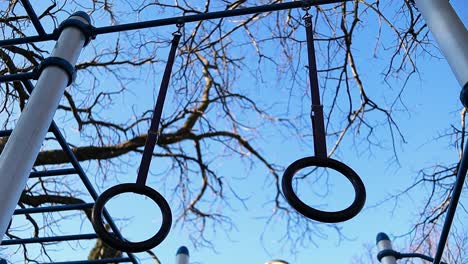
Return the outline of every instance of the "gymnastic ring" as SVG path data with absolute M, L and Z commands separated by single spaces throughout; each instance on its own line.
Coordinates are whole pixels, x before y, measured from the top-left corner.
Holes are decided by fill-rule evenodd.
M 124 252 L 141 252 L 149 250 L 157 246 L 165 239 L 169 232 L 172 224 L 172 215 L 171 210 L 167 202 L 162 195 L 155 190 L 147 186 L 133 183 L 127 183 L 114 186 L 102 193 L 97 199 L 92 212 L 92 224 L 96 233 L 105 243 L 114 248 Z M 139 242 L 132 242 L 122 239 L 114 234 L 109 233 L 106 229 L 103 223 L 103 213 L 105 204 L 112 198 L 123 193 L 134 193 L 146 196 L 153 200 L 160 208 L 162 215 L 162 224 L 158 232 L 152 237 L 146 240 Z
M 304 216 L 317 221 L 329 223 L 336 223 L 345 221 L 351 219 L 359 213 L 363 207 L 366 199 L 366 192 L 365 187 L 362 181 L 355 171 L 343 163 L 330 158 L 313 157 L 307 157 L 297 160 L 287 167 L 282 179 L 282 188 L 285 198 L 291 206 Z M 295 174 L 300 170 L 311 166 L 329 168 L 339 172 L 345 176 L 352 183 L 355 193 L 355 197 L 353 203 L 345 209 L 340 211 L 323 211 L 312 208 L 300 200 L 294 191 L 292 185 L 292 180 Z

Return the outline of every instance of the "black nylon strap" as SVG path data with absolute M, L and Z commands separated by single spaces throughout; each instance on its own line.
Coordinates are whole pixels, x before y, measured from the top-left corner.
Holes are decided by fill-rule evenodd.
M 173 34 L 173 38 L 171 48 L 168 56 L 168 60 L 165 69 L 161 83 L 159 92 L 150 127 L 145 144 L 136 182 L 139 185 L 145 185 L 154 149 L 158 139 L 158 132 L 164 104 L 171 75 L 173 65 L 175 60 L 175 56 L 177 49 L 178 44 L 181 37 L 181 33 L 177 32 Z
M 383 257 L 392 256 L 397 260 L 402 258 L 402 255 L 398 252 L 391 249 L 386 249 L 381 251 L 377 254 L 377 258 L 380 263 Z
M 60 68 L 65 71 L 68 76 L 68 81 L 67 86 L 71 85 L 73 82 L 75 78 L 76 72 L 75 67 L 72 65 L 66 60 L 62 58 L 58 57 L 49 57 L 45 59 L 33 70 L 34 77 L 37 81 L 41 74 L 44 69 L 50 66 L 55 66 Z
M 95 38 L 94 28 L 92 25 L 84 23 L 81 20 L 70 18 L 61 23 L 58 28 L 54 30 L 54 33 L 56 37 L 57 40 L 61 33 L 65 28 L 72 27 L 74 27 L 78 29 L 84 34 L 86 39 L 85 40 L 84 46 L 88 45 L 88 44 L 91 40 Z M 77 16 L 79 15 L 74 15 Z
M 326 137 L 325 130 L 324 122 L 323 107 L 320 101 L 320 93 L 318 80 L 317 71 L 312 24 L 312 16 L 307 13 L 304 17 L 305 26 L 307 42 L 308 61 L 309 69 L 309 77 L 311 92 L 311 103 L 312 101 L 311 117 L 313 130 L 314 148 L 315 156 L 320 157 L 327 157 Z

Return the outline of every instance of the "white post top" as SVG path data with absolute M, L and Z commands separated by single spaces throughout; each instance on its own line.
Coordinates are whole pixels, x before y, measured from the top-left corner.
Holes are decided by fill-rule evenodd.
M 264 263 L 267 264 L 289 264 L 289 263 L 283 260 L 271 260 L 271 261 Z
M 189 264 L 189 252 L 187 248 L 188 247 L 182 246 L 177 250 L 176 257 L 176 264 Z
M 383 250 L 392 250 L 392 245 L 390 240 L 388 236 L 384 233 L 379 233 L 377 236 L 376 241 L 379 252 Z M 387 256 L 385 257 L 384 257 L 379 261 L 383 264 L 396 264 L 396 258 L 393 256 Z

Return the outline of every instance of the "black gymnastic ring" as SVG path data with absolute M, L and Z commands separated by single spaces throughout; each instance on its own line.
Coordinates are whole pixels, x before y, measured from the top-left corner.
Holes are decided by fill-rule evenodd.
M 162 195 L 155 190 L 147 186 L 144 186 L 133 183 L 126 183 L 117 185 L 110 188 L 101 194 L 96 201 L 92 213 L 92 224 L 95 231 L 98 235 L 105 243 L 114 248 L 126 252 L 141 252 L 149 250 L 157 246 L 165 239 L 169 232 L 172 224 L 172 215 L 171 210 L 167 202 Z M 152 199 L 160 208 L 162 215 L 162 224 L 158 232 L 152 237 L 146 240 L 139 242 L 132 242 L 126 241 L 115 235 L 108 232 L 103 223 L 103 216 L 104 205 L 112 198 L 120 194 L 130 192 L 146 196 Z
M 290 165 L 288 167 L 283 175 L 282 182 L 282 187 L 283 193 L 286 199 L 291 206 L 304 216 L 321 222 L 332 223 L 342 222 L 351 219 L 359 213 L 363 207 L 366 199 L 366 192 L 364 184 L 356 172 L 342 162 L 329 158 L 313 157 L 307 157 L 297 160 Z M 310 207 L 299 199 L 293 189 L 292 180 L 295 174 L 300 170 L 311 166 L 329 168 L 337 171 L 343 174 L 351 183 L 355 191 L 355 198 L 352 204 L 344 210 L 331 212 L 318 210 Z

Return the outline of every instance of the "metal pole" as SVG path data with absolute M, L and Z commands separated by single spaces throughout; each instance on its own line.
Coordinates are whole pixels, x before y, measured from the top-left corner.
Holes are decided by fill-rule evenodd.
M 379 252 L 385 250 L 393 250 L 391 242 L 387 234 L 383 233 L 378 233 L 376 240 L 377 245 Z M 379 261 L 383 264 L 396 264 L 396 258 L 393 256 L 385 256 Z
M 452 192 L 451 198 L 445 219 L 445 220 L 438 245 L 435 257 L 433 263 L 437 264 L 441 263 L 443 253 L 448 236 L 453 220 L 459 200 L 463 187 L 468 169 L 468 144 L 466 144 L 464 150 L 461 160 L 459 164 L 454 190 Z
M 31 20 L 32 23 L 39 35 L 46 35 L 46 33 L 39 20 L 34 10 L 29 1 L 30 0 L 21 0 L 23 6 Z
M 188 247 L 182 246 L 177 250 L 176 257 L 176 259 L 175 263 L 178 264 L 189 264 L 189 252 L 187 248 Z
M 0 157 L 0 242 L 1 242 L 22 192 L 26 185 L 27 180 L 41 147 L 42 143 L 49 128 L 56 110 L 65 88 L 70 81 L 68 72 L 57 66 L 52 65 L 44 68 L 28 101 Z M 86 37 L 84 33 L 75 27 L 66 27 L 63 30 L 51 54 L 52 57 L 57 57 L 68 61 L 71 65 L 75 65 L 79 55 L 85 43 Z M 79 20 L 88 24 L 88 20 L 83 18 L 83 14 L 79 15 L 72 15 L 69 19 Z
M 468 84 L 468 32 L 448 0 L 416 0 L 416 6 L 421 13 L 437 43 L 448 62 L 457 79 L 462 87 Z

